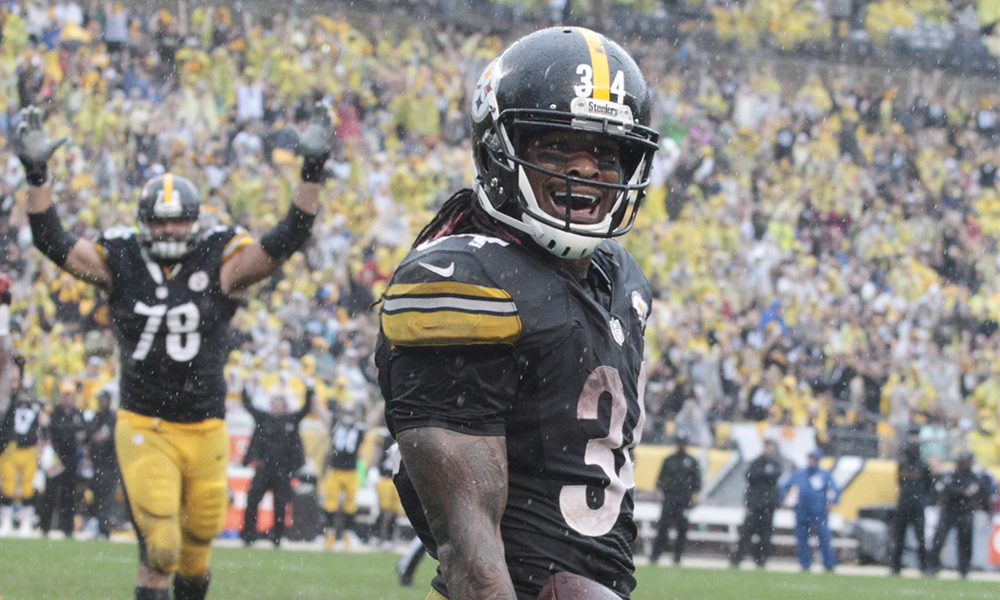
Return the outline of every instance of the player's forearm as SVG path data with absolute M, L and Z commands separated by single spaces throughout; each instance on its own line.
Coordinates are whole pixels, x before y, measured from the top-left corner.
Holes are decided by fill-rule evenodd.
M 447 543 L 438 547 L 438 554 L 449 595 L 455 598 L 462 598 L 470 600 L 517 600 L 504 560 L 502 548 L 494 544 L 475 543 L 466 548 L 460 548 Z M 476 532 L 482 542 L 485 532 Z
M 312 412 L 314 403 L 314 389 L 308 388 L 305 393 L 302 407 L 294 414 L 293 419 L 294 421 L 299 422 Z
M 400 433 L 398 439 L 404 463 L 419 497 L 438 548 L 438 555 L 450 597 L 472 600 L 515 600 L 516 596 L 506 564 L 500 530 L 500 522 L 507 500 L 507 472 L 505 439 L 497 437 L 470 436 L 438 428 L 417 428 Z
M 28 213 L 41 213 L 47 210 L 52 204 L 52 192 L 50 184 L 46 184 L 39 186 L 29 186 L 27 193 L 27 207 Z
M 314 214 L 318 211 L 320 192 L 322 188 L 321 184 L 302 181 L 299 185 L 296 191 L 293 201 L 294 205 L 303 211 L 310 214 Z
M 251 399 L 248 393 L 244 389 L 241 394 L 241 402 L 246 411 L 250 414 L 255 417 L 256 410 L 252 403 Z

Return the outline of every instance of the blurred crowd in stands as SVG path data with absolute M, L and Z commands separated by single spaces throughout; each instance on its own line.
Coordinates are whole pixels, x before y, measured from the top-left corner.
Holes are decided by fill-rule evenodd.
M 739 421 L 815 427 L 827 452 L 894 457 L 899 440 L 914 435 L 929 454 L 947 459 L 969 449 L 982 466 L 997 466 L 1000 441 L 1000 263 L 996 241 L 1000 238 L 1000 97 L 978 94 L 947 71 L 905 70 L 892 78 L 837 64 L 785 71 L 769 61 L 711 60 L 692 34 L 679 42 L 638 36 L 624 40 L 657 90 L 655 124 L 664 134 L 649 196 L 628 245 L 653 281 L 656 298 L 648 328 L 647 442 L 662 443 L 684 430 L 694 446 L 726 445 L 726 424 Z M 203 5 L 189 7 L 181 0 L 171 12 L 107 2 L 3 2 L 3 42 L 0 46 L 0 135 L 8 140 L 20 108 L 34 104 L 46 110 L 48 135 L 71 137 L 51 167 L 58 208 L 69 227 L 93 239 L 101 229 L 133 224 L 136 193 L 144 179 L 169 169 L 199 184 L 207 223 L 235 223 L 257 233 L 272 225 L 290 201 L 297 172 L 289 127 L 303 124 L 315 102 L 326 99 L 336 106 L 338 143 L 312 242 L 271 279 L 250 291 L 233 323 L 230 406 L 237 411 L 243 379 L 258 371 L 265 386 L 298 399 L 308 379 L 320 400 L 364 406 L 372 426 L 381 416 L 372 357 L 378 321 L 372 308 L 395 265 L 449 192 L 472 182 L 467 97 L 482 67 L 506 44 L 501 25 L 472 34 L 453 24 L 405 19 L 419 2 L 374 2 L 382 11 L 243 11 Z M 106 308 L 94 288 L 63 275 L 31 249 L 20 165 L 3 142 L 0 157 L 0 268 L 12 278 L 12 341 L 40 398 L 49 399 L 72 377 L 82 408 L 95 408 L 100 390 L 114 391 L 117 367 Z M 798 3 L 770 0 L 725 3 L 705 1 L 696 6 L 713 14 L 717 38 L 751 46 L 766 36 L 809 35 L 781 20 L 839 2 Z M 862 28 L 905 26 L 904 12 L 962 23 L 983 21 L 975 2 L 869 2 Z M 508 4 L 523 20 L 505 26 L 523 28 L 564 15 L 565 1 Z M 628 10 L 679 10 L 697 3 L 592 2 L 589 15 Z

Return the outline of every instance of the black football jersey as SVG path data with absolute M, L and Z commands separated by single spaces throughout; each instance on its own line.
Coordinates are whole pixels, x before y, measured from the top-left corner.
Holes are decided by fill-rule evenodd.
M 98 241 L 98 247 L 111 273 L 112 283 L 108 305 L 121 360 L 121 407 L 137 413 L 176 422 L 195 422 L 210 418 L 224 418 L 226 385 L 223 370 L 227 357 L 225 353 L 230 321 L 239 303 L 222 292 L 219 272 L 226 258 L 250 239 L 240 229 L 219 227 L 208 232 L 191 253 L 168 271 L 147 257 L 130 228 L 109 229 Z
M 16 391 L 12 393 L 12 398 L 0 428 L 0 453 L 7 443 L 14 442 L 20 448 L 29 448 L 37 445 L 39 430 L 39 416 L 43 409 L 43 405 L 37 400 L 24 391 Z
M 331 444 L 327 459 L 329 468 L 340 470 L 356 470 L 360 447 L 364 439 L 366 430 L 362 424 L 338 421 L 331 430 Z
M 634 483 L 631 449 L 638 444 L 643 422 L 643 333 L 651 299 L 648 282 L 631 256 L 617 242 L 605 242 L 594 255 L 587 282 L 553 266 L 553 259 L 532 248 L 478 235 L 458 235 L 429 242 L 411 252 L 392 277 L 382 310 L 380 347 L 377 353 L 380 382 L 386 401 L 386 420 L 394 434 L 411 427 L 438 426 L 474 435 L 504 435 L 508 454 L 508 501 L 501 525 L 507 563 L 520 600 L 534 600 L 551 573 L 564 570 L 598 581 L 626 599 L 635 585 L 631 547 L 637 532 L 632 518 Z M 423 509 L 413 505 L 417 495 L 400 490 L 408 516 Z M 412 522 L 426 523 L 420 514 Z

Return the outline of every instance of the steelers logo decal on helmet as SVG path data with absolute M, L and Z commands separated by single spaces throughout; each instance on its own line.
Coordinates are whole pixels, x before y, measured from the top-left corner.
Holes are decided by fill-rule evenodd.
M 488 114 L 497 112 L 496 87 L 502 68 L 502 61 L 499 56 L 487 66 L 477 83 L 473 96 L 471 113 L 472 119 L 476 122 L 481 122 Z

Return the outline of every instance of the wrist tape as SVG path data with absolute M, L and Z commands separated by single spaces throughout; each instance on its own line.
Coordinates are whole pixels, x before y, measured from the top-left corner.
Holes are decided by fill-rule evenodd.
M 38 187 L 45 184 L 48 180 L 47 165 L 46 163 L 42 163 L 23 167 L 25 170 L 25 179 L 32 187 Z
M 325 167 L 327 156 L 320 157 L 305 158 L 302 165 L 300 173 L 301 180 L 304 182 L 324 184 L 327 178 L 327 173 Z

